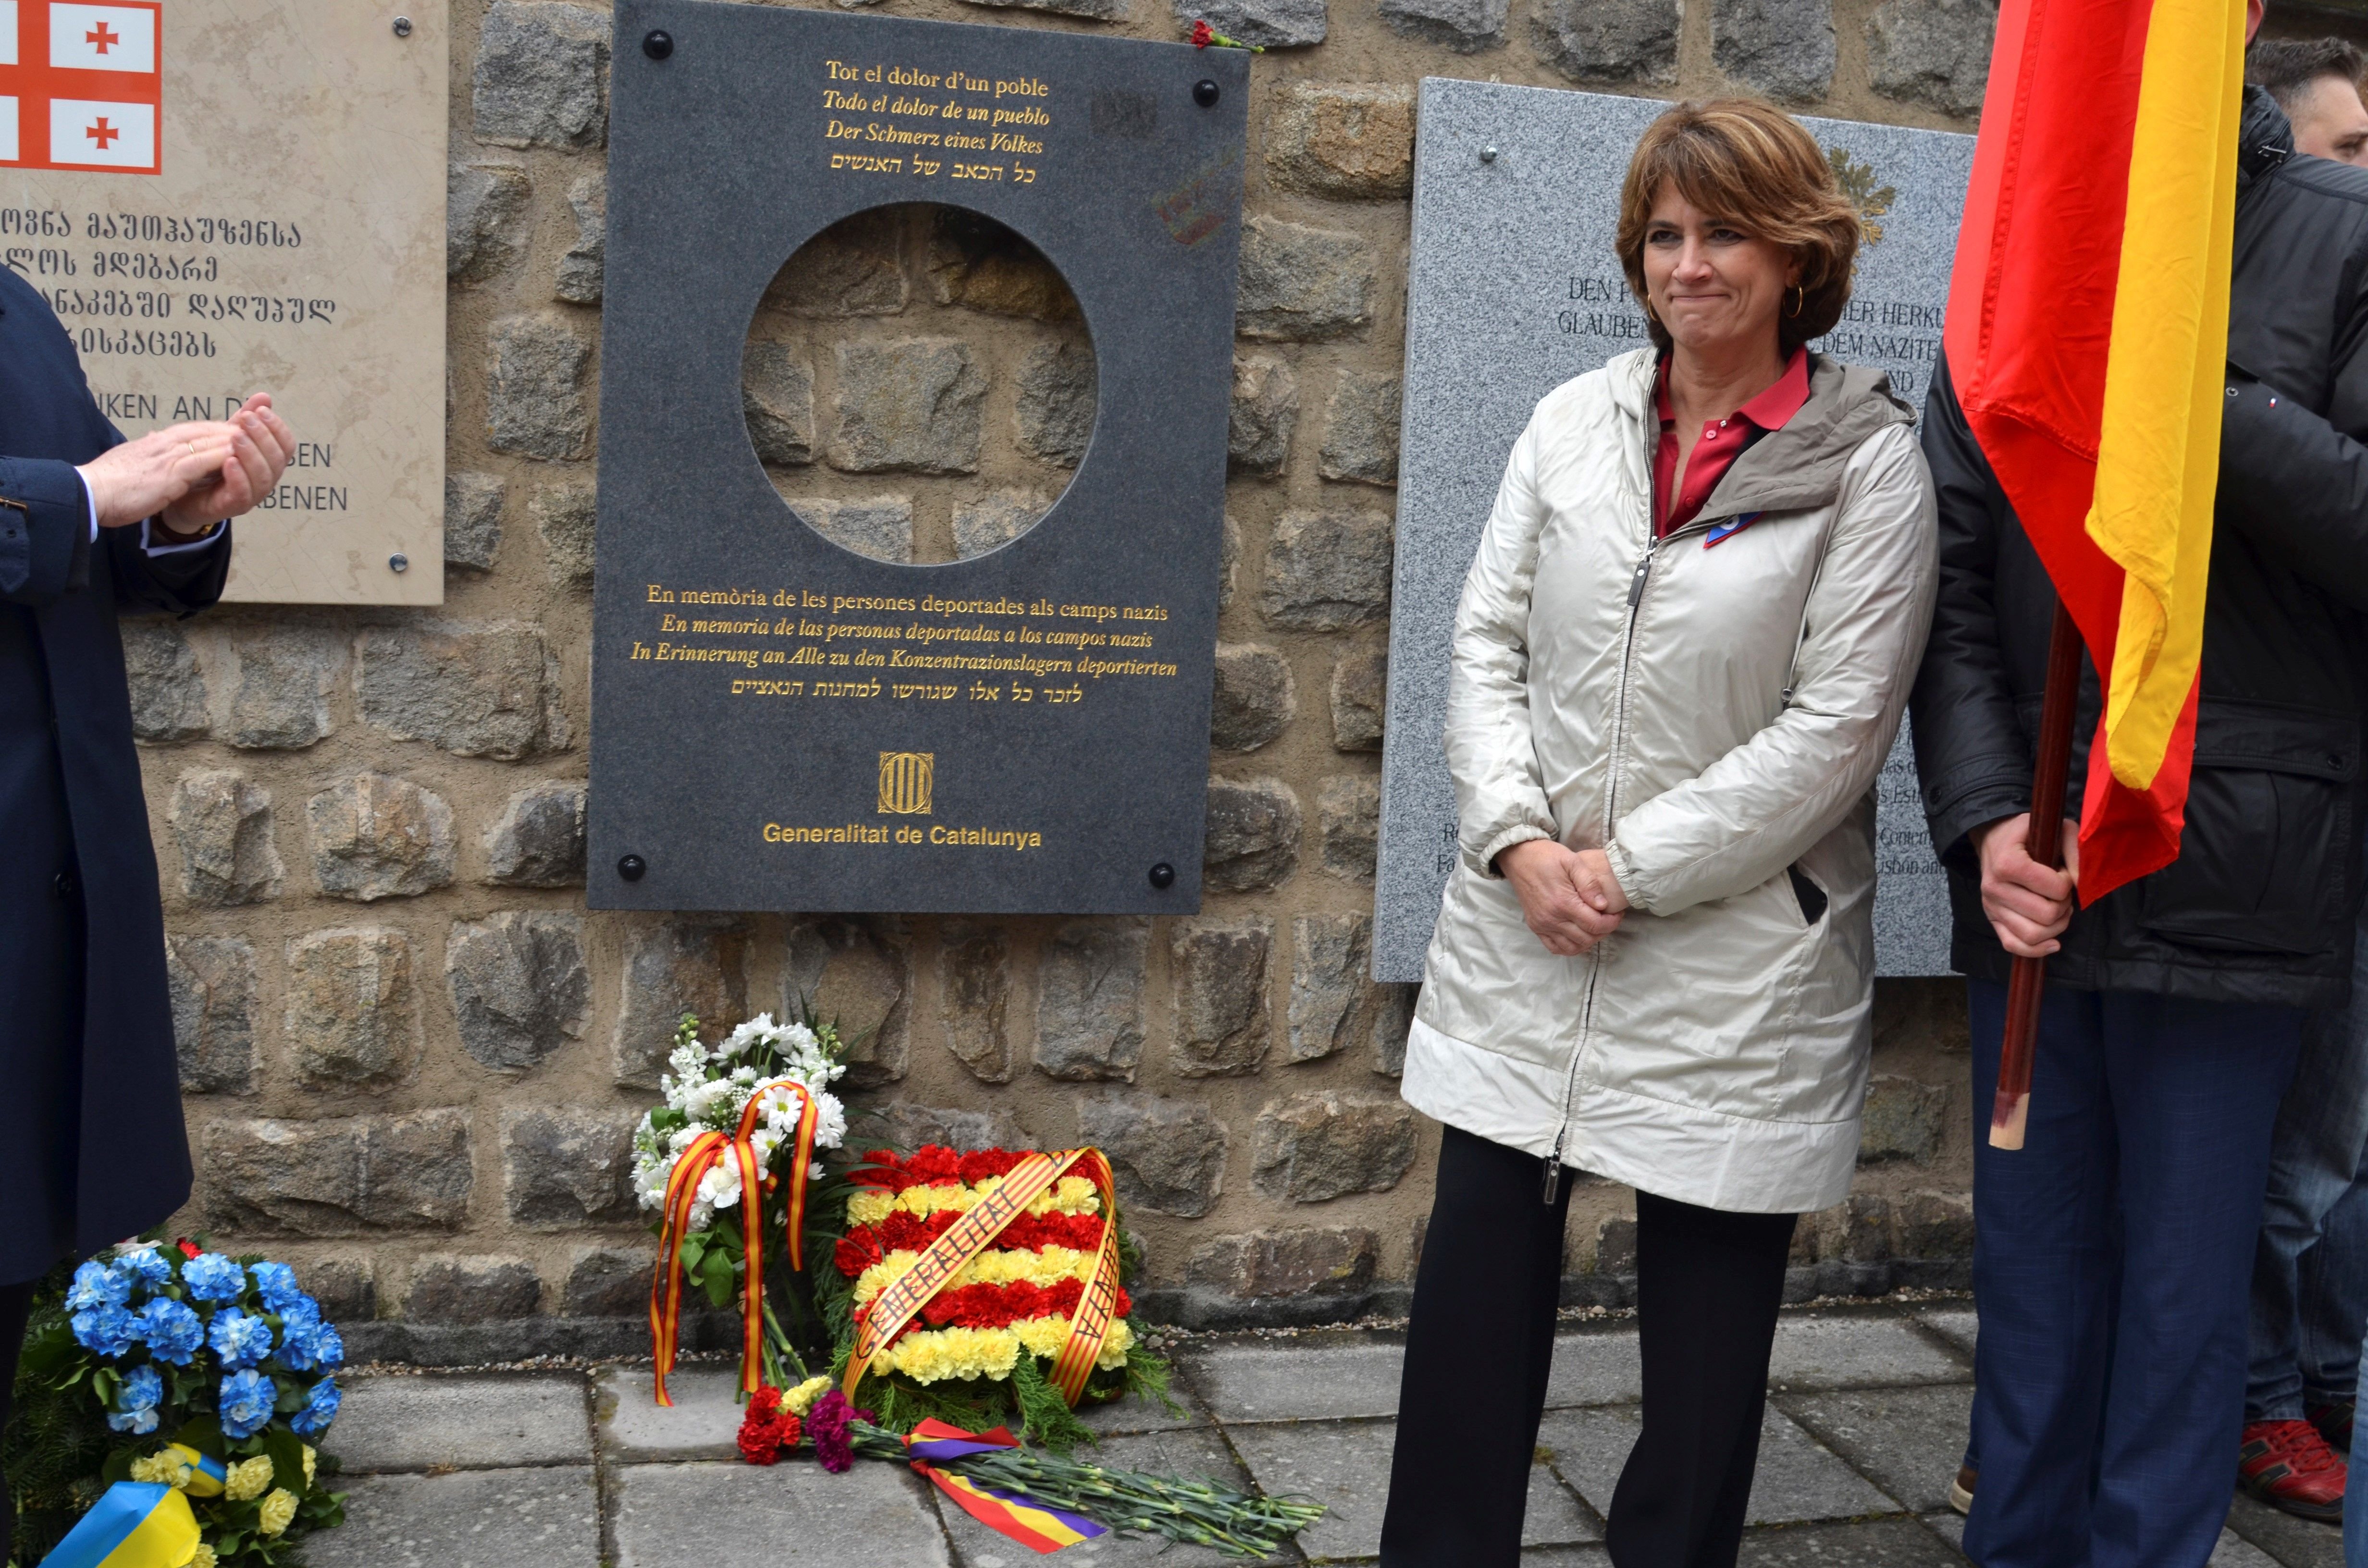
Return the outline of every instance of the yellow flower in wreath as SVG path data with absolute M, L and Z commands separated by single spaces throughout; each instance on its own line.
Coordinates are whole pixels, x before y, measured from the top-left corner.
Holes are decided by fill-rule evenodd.
M 268 1456 L 256 1456 L 230 1467 L 224 1488 L 224 1497 L 231 1502 L 242 1502 L 260 1496 L 272 1486 L 275 1478 L 272 1462 Z
M 297 1497 L 283 1487 L 272 1491 L 261 1503 L 258 1528 L 263 1535 L 275 1537 L 283 1533 L 293 1519 L 297 1509 Z

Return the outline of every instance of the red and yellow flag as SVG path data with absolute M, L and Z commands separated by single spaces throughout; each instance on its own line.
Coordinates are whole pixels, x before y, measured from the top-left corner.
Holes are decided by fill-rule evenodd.
M 2191 767 L 2224 381 L 2245 28 L 2243 0 L 2003 0 L 1952 284 L 1945 343 L 1955 390 L 1975 434 L 2079 630 L 2107 689 L 2080 815 L 2080 895 L 2087 903 L 2176 858 Z

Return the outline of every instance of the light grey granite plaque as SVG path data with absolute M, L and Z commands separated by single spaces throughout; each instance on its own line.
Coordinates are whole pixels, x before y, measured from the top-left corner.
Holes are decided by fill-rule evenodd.
M 1452 612 L 1509 450 L 1538 399 L 1556 385 L 1649 341 L 1612 249 L 1618 195 L 1634 143 L 1666 104 L 1654 100 L 1429 77 L 1421 82 L 1374 955 L 1376 979 L 1417 981 L 1456 844 L 1455 803 L 1440 746 Z M 1803 121 L 1827 150 L 1871 227 L 1844 323 L 1815 347 L 1841 359 L 1884 367 L 1903 396 L 1920 404 L 1941 342 L 1942 312 L 1975 141 L 1969 136 L 1812 118 Z M 1947 972 L 1947 892 L 1926 832 L 1905 734 L 1880 778 L 1876 933 L 1879 973 L 1907 976 Z

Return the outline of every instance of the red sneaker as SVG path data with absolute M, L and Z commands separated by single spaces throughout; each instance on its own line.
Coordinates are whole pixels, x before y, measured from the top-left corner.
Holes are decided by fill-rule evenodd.
M 2243 1489 L 2269 1505 L 2300 1517 L 2332 1524 L 2341 1521 L 2347 1472 L 2344 1461 L 2335 1454 L 2313 1424 L 2302 1419 L 2248 1423 L 2240 1436 L 2238 1479 Z
M 2305 1416 L 2333 1449 L 2348 1455 L 2351 1446 L 2354 1421 L 2355 1401 L 2349 1399 L 2327 1403 L 2314 1403 L 2305 1408 Z

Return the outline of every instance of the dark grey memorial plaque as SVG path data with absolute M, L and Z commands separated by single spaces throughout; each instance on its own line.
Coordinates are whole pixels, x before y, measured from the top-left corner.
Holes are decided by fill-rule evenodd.
M 1443 79 L 1424 79 L 1420 96 L 1374 954 L 1376 979 L 1417 981 L 1455 847 L 1455 803 L 1440 748 L 1453 610 L 1509 451 L 1537 400 L 1557 384 L 1649 341 L 1612 250 L 1620 187 L 1637 136 L 1667 106 L 1654 100 Z M 1852 303 L 1840 327 L 1816 347 L 1842 359 L 1884 367 L 1903 396 L 1920 403 L 1930 383 L 1974 138 L 1850 121 L 1804 119 L 1880 237 L 1861 250 Z M 1904 733 L 1879 781 L 1878 971 L 1896 975 L 1946 972 L 1948 921 L 1945 886 L 1931 854 Z
M 601 399 L 588 902 L 600 908 L 1190 913 L 1199 903 L 1247 68 L 1236 52 L 1062 34 L 683 0 L 624 0 L 615 9 Z M 1068 280 L 1091 335 L 1099 374 L 1099 422 L 1071 485 L 1036 528 L 992 553 L 940 566 L 886 563 L 842 550 L 800 521 L 770 486 L 744 426 L 740 357 L 754 309 L 782 262 L 819 231 L 861 210 L 919 200 L 985 213 L 1034 244 Z

